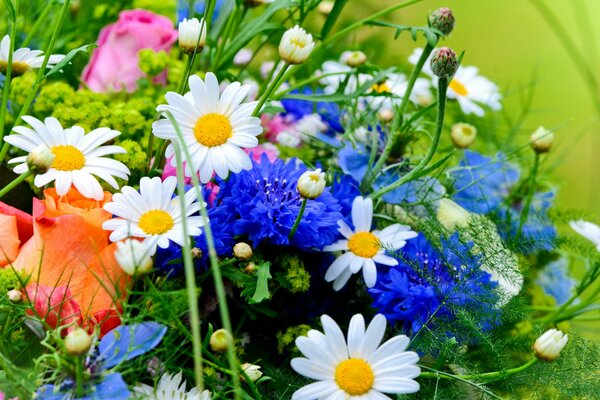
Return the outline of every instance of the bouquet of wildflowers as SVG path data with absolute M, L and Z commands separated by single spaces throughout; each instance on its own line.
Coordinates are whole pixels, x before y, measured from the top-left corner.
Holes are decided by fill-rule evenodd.
M 0 62 L 2 100 L 0 110 L 0 399 L 347 399 L 366 400 L 403 399 L 598 398 L 600 365 L 599 345 L 577 334 L 580 320 L 599 318 L 600 228 L 579 212 L 552 207 L 556 190 L 547 163 L 553 155 L 555 128 L 526 132 L 503 113 L 501 89 L 469 64 L 477 61 L 443 45 L 455 26 L 453 11 L 443 7 L 405 26 L 392 22 L 416 0 L 398 2 L 362 19 L 352 19 L 351 2 L 310 0 L 75 1 L 4 0 Z M 412 36 L 415 48 L 399 50 L 405 62 L 380 67 L 369 60 L 369 47 L 353 36 L 374 25 L 391 37 Z

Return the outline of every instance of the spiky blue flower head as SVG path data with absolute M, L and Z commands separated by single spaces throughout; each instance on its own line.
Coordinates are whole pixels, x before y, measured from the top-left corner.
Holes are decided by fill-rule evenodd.
M 185 18 L 194 18 L 197 14 L 199 19 L 199 16 L 204 14 L 206 5 L 204 0 L 195 0 L 192 2 L 193 6 L 193 10 L 190 14 L 189 6 L 191 1 L 187 0 L 178 0 L 177 5 L 177 14 L 178 22 L 180 22 Z M 215 6 L 212 18 L 213 21 L 217 19 L 219 16 L 222 8 L 225 4 L 225 0 L 217 0 Z
M 441 239 L 442 249 L 438 250 L 421 234 L 415 239 L 408 241 L 397 258 L 399 262 L 398 266 L 388 267 L 380 266 L 376 285 L 368 291 L 374 300 L 372 306 L 392 323 L 396 323 L 408 333 L 416 333 L 429 319 L 433 325 L 438 321 L 452 322 L 456 316 L 456 311 L 467 313 L 473 316 L 479 329 L 488 330 L 497 324 L 499 319 L 499 311 L 496 305 L 500 297 L 495 290 L 497 284 L 491 280 L 491 275 L 479 268 L 480 258 L 471 254 L 472 243 L 462 243 L 456 233 L 447 239 Z M 448 332 L 459 340 L 468 341 L 462 332 Z
M 557 305 L 561 305 L 568 301 L 572 295 L 576 283 L 574 279 L 570 277 L 568 270 L 569 264 L 567 258 L 561 258 L 546 265 L 540 272 L 536 280 L 536 282 L 543 290 L 547 295 L 552 296 L 555 300 Z
M 272 163 L 264 153 L 259 162 L 253 161 L 253 168 L 231 176 L 228 180 L 219 182 L 220 190 L 216 200 L 217 206 L 226 208 L 235 219 L 234 234 L 240 236 L 247 236 L 255 247 L 264 243 L 274 245 L 290 245 L 305 250 L 319 249 L 337 240 L 338 231 L 337 221 L 342 219 L 341 207 L 328 188 L 316 199 L 307 201 L 305 210 L 298 228 L 290 244 L 288 236 L 300 211 L 302 199 L 296 187 L 298 178 L 308 169 L 299 160 L 291 159 L 286 162 L 278 159 Z

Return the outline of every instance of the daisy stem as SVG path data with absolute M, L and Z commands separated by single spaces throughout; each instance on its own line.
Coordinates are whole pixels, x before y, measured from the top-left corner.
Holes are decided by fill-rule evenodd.
M 368 188 L 382 170 L 391 153 L 394 148 L 401 133 L 400 124 L 403 115 L 409 102 L 409 99 L 416 81 L 420 74 L 426 61 L 435 47 L 427 43 L 421 55 L 410 76 L 404 96 L 401 103 L 394 116 L 390 130 L 390 135 L 385 147 L 381 155 L 377 161 L 370 174 L 366 174 L 363 183 L 363 189 Z
M 4 136 L 4 126 L 5 118 L 8 107 L 8 99 L 10 91 L 10 87 L 12 75 L 12 60 L 14 51 L 16 35 L 17 25 L 16 18 L 12 22 L 10 34 L 10 42 L 8 58 L 7 63 L 7 67 L 4 84 L 2 98 L 2 102 L 0 106 L 0 144 Z M 14 9 L 15 7 L 15 13 L 18 13 L 19 4 L 19 0 L 15 0 Z M 0 163 L 1 163 L 3 158 L 0 158 Z
M 209 258 L 217 296 L 221 319 L 224 329 L 233 334 L 224 285 L 221 271 L 215 248 L 214 238 L 197 174 L 191 174 L 191 177 L 196 196 L 200 204 L 200 212 L 202 217 L 206 222 L 203 228 L 209 252 Z M 228 346 L 227 352 L 230 369 L 235 372 L 239 370 L 239 364 L 233 346 Z M 233 372 L 232 376 L 234 391 L 236 400 L 242 400 L 242 393 L 239 374 Z M 184 139 L 179 126 L 171 113 L 165 111 L 165 113 L 173 125 L 180 143 L 184 143 Z M 188 148 L 184 146 L 182 150 L 189 166 L 192 159 Z M 183 172 L 183 166 L 178 164 L 178 168 Z M 197 301 L 195 307 L 197 308 Z
M 440 371 L 428 372 L 423 372 L 418 376 L 421 378 L 434 378 L 466 380 L 492 382 L 523 371 L 537 363 L 538 359 L 534 357 L 526 363 L 518 367 L 505 370 L 478 374 L 462 375 L 456 375 Z M 428 369 L 427 367 L 422 367 Z
M 85 355 L 79 355 L 76 359 L 76 394 L 77 398 L 81 398 L 85 396 L 83 377 L 83 372 L 85 359 Z
M 518 241 L 522 235 L 523 227 L 527 221 L 529 214 L 533 198 L 535 191 L 535 181 L 537 174 L 539 166 L 539 160 L 540 156 L 536 152 L 532 170 L 529 177 L 529 181 L 525 203 L 520 215 L 518 228 L 517 233 L 515 236 L 515 241 Z
M 33 174 L 29 170 L 24 173 L 20 175 L 0 190 L 0 198 L 1 198 L 9 192 L 26 179 Z
M 284 76 L 290 65 L 291 64 L 285 63 L 278 73 L 274 79 L 270 84 L 265 92 L 261 97 L 257 105 L 252 114 L 252 116 L 257 116 L 261 110 L 264 104 L 269 97 L 279 86 L 283 76 Z M 276 66 L 272 67 L 275 68 Z
M 288 240 L 290 243 L 294 236 L 300 224 L 307 203 L 307 199 L 305 197 L 302 202 L 300 210 L 298 215 L 291 230 L 288 235 Z
M 440 77 L 438 81 L 438 97 L 437 102 L 438 108 L 435 132 L 433 138 L 433 140 L 428 152 L 415 168 L 414 168 L 395 182 L 382 188 L 370 196 L 374 199 L 378 198 L 408 182 L 409 182 L 421 176 L 422 172 L 433 157 L 437 149 L 441 135 L 444 120 L 446 101 L 446 93 L 449 81 L 449 77 Z
M 46 49 L 45 48 L 44 58 L 38 72 L 34 83 L 32 89 L 29 93 L 27 98 L 22 106 L 18 116 L 13 124 L 13 128 L 19 124 L 23 115 L 27 113 L 38 91 L 39 87 L 44 80 L 44 76 L 48 62 L 61 29 L 64 20 L 69 10 L 70 0 L 65 0 L 61 9 L 58 20 L 57 20 L 49 43 Z M 10 147 L 10 143 L 4 143 L 4 144 L 0 151 L 0 164 L 3 161 Z M 2 139 L 3 134 L 0 132 L 0 139 Z M 13 46 L 12 41 L 10 46 Z

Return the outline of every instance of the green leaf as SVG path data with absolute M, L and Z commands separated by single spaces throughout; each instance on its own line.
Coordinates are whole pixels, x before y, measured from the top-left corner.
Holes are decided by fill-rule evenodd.
M 270 262 L 267 262 L 258 266 L 256 271 L 257 279 L 256 289 L 252 298 L 252 302 L 258 303 L 270 297 L 268 286 L 268 280 L 272 278 L 270 271 Z
M 11 0 L 4 0 L 5 5 L 8 13 L 9 15 L 9 19 L 14 23 L 16 20 L 16 14 L 15 9 L 13 5 Z M 15 39 L 13 38 L 12 38 L 10 39 Z
M 94 44 L 90 44 L 84 45 L 72 50 L 58 63 L 45 74 L 42 79 L 43 79 L 53 74 L 58 72 L 68 64 L 78 53 L 83 52 L 88 52 L 92 49 L 96 48 L 98 44 L 92 43 Z
M 348 0 L 335 0 L 334 6 L 333 6 L 332 10 L 326 20 L 321 31 L 321 40 L 323 40 L 329 33 L 333 27 L 339 17 L 339 16 Z

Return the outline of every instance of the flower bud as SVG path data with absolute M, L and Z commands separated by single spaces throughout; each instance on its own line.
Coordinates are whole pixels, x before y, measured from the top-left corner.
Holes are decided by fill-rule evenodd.
M 179 24 L 178 30 L 179 34 L 179 45 L 182 51 L 186 54 L 192 54 L 196 51 L 201 51 L 206 44 L 206 24 L 204 19 L 199 20 L 196 18 L 189 19 L 185 18 Z
M 555 360 L 559 357 L 560 353 L 565 346 L 568 340 L 568 335 L 564 334 L 560 331 L 555 329 L 551 329 L 547 331 L 536 340 L 533 347 L 537 358 L 543 361 L 551 362 Z
M 344 62 L 345 62 L 347 66 L 354 68 L 365 64 L 367 60 L 367 58 L 366 54 L 361 51 L 352 51 L 347 54 L 344 58 Z
M 7 297 L 10 302 L 14 303 L 18 303 L 22 301 L 23 297 L 23 295 L 21 291 L 13 289 L 14 290 L 9 290 L 7 293 Z
M 433 55 L 431 59 L 431 68 L 434 74 L 440 78 L 453 76 L 458 68 L 458 60 L 456 55 L 454 51 L 447 47 L 443 47 L 436 50 Z
M 554 142 L 555 136 L 553 132 L 548 130 L 543 127 L 539 127 L 530 137 L 530 144 L 533 149 L 537 154 L 541 154 L 549 152 Z
M 261 368 L 260 366 L 248 363 L 243 363 L 240 367 L 252 382 L 254 382 L 260 378 L 263 374 L 260 370 Z M 246 383 L 246 379 L 242 374 L 241 379 Z
M 442 225 L 450 231 L 454 231 L 456 227 L 461 227 L 466 225 L 471 217 L 470 213 L 452 200 L 448 198 L 442 198 L 439 202 L 437 213 L 437 218 Z
M 253 55 L 253 54 L 252 50 L 245 48 L 243 48 L 238 51 L 234 57 L 233 61 L 234 65 L 241 66 L 247 65 L 252 59 Z
M 451 33 L 454 27 L 455 23 L 455 18 L 451 10 L 445 6 L 434 11 L 429 15 L 428 20 L 430 26 L 437 29 L 447 36 Z
M 451 131 L 451 137 L 452 141 L 456 147 L 461 148 L 466 148 L 470 146 L 475 140 L 477 135 L 477 130 L 475 126 L 465 123 L 457 123 L 452 126 Z
M 317 8 L 317 11 L 324 16 L 328 17 L 332 10 L 334 5 L 334 1 L 323 1 L 321 2 L 320 2 Z
M 301 196 L 306 199 L 315 199 L 320 196 L 323 192 L 325 188 L 326 183 L 325 178 L 325 173 L 320 171 L 322 169 L 317 169 L 313 171 L 307 171 L 302 174 L 299 178 L 297 184 L 297 189 Z
M 220 329 L 212 333 L 209 342 L 212 350 L 216 352 L 225 352 L 233 342 L 233 339 L 230 333 L 224 329 Z
M 311 34 L 309 34 L 297 25 L 288 30 L 283 35 L 279 47 L 279 53 L 282 60 L 289 64 L 300 64 L 304 63 L 312 51 L 315 45 Z
M 64 340 L 64 344 L 65 348 L 70 355 L 80 355 L 84 354 L 88 352 L 92 344 L 92 338 L 84 329 L 80 328 L 76 328 L 68 334 Z
M 256 271 L 256 264 L 253 262 L 249 262 L 244 269 L 244 272 L 250 275 Z
M 246 261 L 250 259 L 252 257 L 253 253 L 252 248 L 247 244 L 243 242 L 240 242 L 235 244 L 233 248 L 233 254 L 235 258 L 242 261 Z
M 199 259 L 201 258 L 203 254 L 202 250 L 196 247 L 193 247 L 191 250 L 192 257 L 195 259 Z
M 394 117 L 394 113 L 393 110 L 389 109 L 383 109 L 378 112 L 378 116 L 380 120 L 384 123 L 388 123 L 392 121 Z
M 44 144 L 40 144 L 31 151 L 27 157 L 26 161 L 29 170 L 36 174 L 44 174 L 51 167 L 53 163 L 55 158 L 54 154 L 50 148 Z
M 129 275 L 143 274 L 149 272 L 153 266 L 153 262 L 151 257 L 150 250 L 144 242 L 129 238 L 125 240 L 117 243 L 117 249 L 115 252 L 115 258 L 120 267 Z

